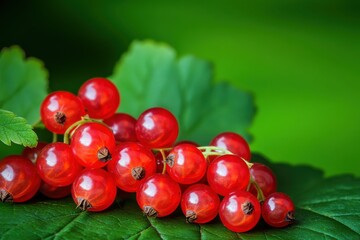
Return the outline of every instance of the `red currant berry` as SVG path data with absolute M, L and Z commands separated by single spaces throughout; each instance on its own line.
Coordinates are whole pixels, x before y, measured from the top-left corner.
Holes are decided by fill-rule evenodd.
M 234 154 L 235 154 L 243 158 L 249 162 L 251 158 L 251 154 L 249 146 L 247 142 L 243 137 L 238 134 L 231 132 L 225 132 L 216 136 L 210 143 L 210 145 L 215 146 L 226 149 Z
M 262 192 L 266 198 L 269 194 L 270 194 L 276 191 L 277 184 L 276 182 L 276 178 L 274 174 L 270 168 L 262 164 L 258 163 L 254 163 L 252 167 L 250 169 L 250 174 L 251 176 L 256 182 L 262 191 Z M 258 194 L 256 189 L 253 184 L 252 184 L 249 191 L 256 196 Z
M 71 193 L 71 186 L 73 185 L 70 185 L 62 187 L 58 187 L 50 185 L 45 182 L 42 182 L 39 190 L 42 194 L 49 198 L 56 199 L 63 198 L 70 195 Z
M 239 156 L 235 155 L 223 155 L 218 157 L 213 161 L 209 164 L 207 172 L 207 179 L 208 183 L 213 190 L 220 195 L 225 196 L 234 191 L 239 190 L 245 190 L 249 183 L 250 179 L 250 173 L 247 164 Z
M 202 153 L 198 148 L 191 144 L 184 143 L 176 146 L 170 152 L 166 159 L 167 164 L 166 168 L 167 172 L 172 179 L 181 184 L 192 184 L 197 182 L 206 174 L 207 163 Z
M 107 127 L 101 124 L 97 123 L 85 123 L 75 130 L 71 140 L 71 147 L 74 155 L 81 165 L 85 167 L 94 169 L 104 167 L 110 161 L 112 157 L 112 153 L 115 148 L 115 139 L 113 134 L 111 130 Z
M 88 80 L 81 86 L 79 90 L 78 95 L 82 101 L 90 117 L 95 118 L 101 119 L 105 119 L 111 117 L 115 113 L 119 106 L 120 102 L 120 95 L 118 90 L 114 84 L 109 80 L 105 78 L 93 78 Z
M 102 169 L 85 169 L 75 180 L 73 184 L 71 189 L 72 197 L 75 202 L 80 209 L 86 211 L 92 211 L 96 212 L 106 210 L 115 201 L 117 190 L 114 179 L 109 173 Z
M 244 191 L 237 191 L 230 194 L 223 199 L 220 205 L 219 214 L 221 221 L 225 227 L 232 231 L 237 232 L 245 232 L 251 230 L 258 222 L 260 218 L 261 214 L 261 207 L 259 202 L 255 196 L 248 192 Z
M 44 142 L 38 142 L 37 146 L 33 148 L 27 147 L 24 148 L 21 155 L 29 159 L 35 164 L 38 156 L 43 147 L 44 147 L 48 144 Z
M 190 223 L 194 222 L 195 223 L 206 223 L 211 221 L 217 216 L 219 208 L 220 202 L 219 196 L 208 186 L 204 184 L 196 184 L 191 186 L 186 189 L 182 196 L 181 203 L 181 208 L 183 213 L 186 217 L 186 221 Z
M 41 181 L 38 175 L 35 167 L 33 163 L 28 159 L 22 156 L 13 155 L 6 157 L 0 161 L 0 200 L 3 202 L 24 202 L 32 198 L 37 192 L 40 186 Z
M 85 115 L 85 110 L 83 105 L 80 99 L 72 93 L 64 91 L 58 91 L 50 94 L 46 97 L 42 103 L 40 108 L 41 116 L 42 121 L 47 129 L 52 132 L 59 134 L 64 134 L 68 127 L 77 121 L 81 120 L 81 117 Z
M 150 150 L 138 143 L 132 142 L 127 142 L 129 143 L 124 143 L 115 148 L 112 161 L 107 165 L 108 170 L 113 176 L 116 182 L 117 187 L 124 191 L 131 192 L 135 192 L 141 183 L 148 177 L 153 175 L 156 171 L 156 164 L 154 156 Z
M 135 142 L 137 141 L 136 137 L 135 130 L 136 119 L 129 115 L 125 113 L 117 113 L 112 116 L 111 117 L 104 120 L 104 123 L 108 125 L 113 132 L 113 133 L 117 142 Z
M 154 174 L 154 175 L 145 180 L 139 187 L 136 193 L 136 199 L 139 206 L 147 216 L 152 217 L 163 217 L 168 215 L 174 212 L 178 206 L 180 202 L 181 198 L 181 190 L 178 184 L 174 181 L 168 176 L 163 174 Z
M 36 162 L 36 166 L 39 174 L 43 181 L 53 186 L 60 187 L 66 186 L 72 184 L 74 180 L 78 175 L 82 169 L 81 165 L 76 161 L 71 149 L 71 147 L 67 144 L 59 142 L 54 142 L 56 143 L 51 143 L 44 147 L 39 154 Z
M 266 223 L 271 226 L 279 228 L 284 227 L 294 222 L 295 219 L 294 216 L 295 207 L 290 197 L 283 193 L 276 192 L 269 195 L 265 200 L 262 205 L 262 216 Z
M 171 112 L 163 108 L 158 107 L 154 108 L 151 108 L 143 112 L 139 117 L 135 126 L 136 137 L 141 144 L 150 148 L 158 148 L 169 147 L 173 145 L 177 138 L 179 129 L 177 120 Z

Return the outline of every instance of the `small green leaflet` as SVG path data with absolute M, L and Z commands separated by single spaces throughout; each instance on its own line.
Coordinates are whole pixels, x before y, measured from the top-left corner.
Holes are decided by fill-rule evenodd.
M 36 133 L 32 130 L 32 126 L 27 123 L 26 119 L 17 116 L 12 112 L 0 109 L 0 140 L 7 145 L 11 145 L 11 142 L 25 146 L 32 147 L 36 147 L 38 139 Z
M 266 164 L 274 171 L 278 178 L 279 190 L 288 193 L 294 200 L 296 207 L 296 220 L 295 224 L 286 228 L 276 229 L 267 226 L 262 222 L 254 229 L 246 233 L 235 233 L 228 230 L 223 226 L 218 218 L 213 222 L 201 225 L 187 224 L 180 210 L 168 217 L 156 219 L 144 217 L 132 196 L 120 195 L 124 198 L 118 200 L 110 209 L 99 213 L 82 212 L 77 209 L 71 198 L 67 198 L 63 200 L 48 200 L 40 196 L 28 203 L 0 204 L 0 239 L 84 239 L 88 238 L 97 239 L 197 239 L 286 239 L 300 240 L 307 239 L 360 239 L 360 210 L 359 206 L 360 194 L 360 179 L 349 175 L 325 178 L 320 170 L 305 166 L 293 166 L 285 164 L 272 164 L 260 155 L 254 154 L 254 160 Z
M 8 110 L 13 112 L 17 115 L 25 118 L 29 124 L 33 125 L 40 120 L 40 107 L 42 100 L 47 96 L 47 80 L 48 74 L 41 61 L 34 58 L 25 59 L 25 55 L 22 49 L 16 46 L 5 48 L 0 52 L 0 108 Z
M 148 108 L 158 106 L 168 108 L 177 118 L 180 125 L 180 140 L 191 140 L 203 145 L 208 143 L 213 137 L 221 132 L 228 131 L 237 132 L 249 140 L 250 136 L 247 131 L 253 119 L 255 112 L 255 108 L 252 95 L 234 88 L 226 83 L 213 83 L 213 68 L 210 63 L 191 56 L 187 56 L 177 59 L 175 50 L 167 45 L 148 41 L 135 41 L 131 46 L 129 52 L 124 55 L 116 66 L 113 74 L 110 78 L 117 86 L 121 94 L 122 100 L 118 111 L 128 113 L 136 117 Z

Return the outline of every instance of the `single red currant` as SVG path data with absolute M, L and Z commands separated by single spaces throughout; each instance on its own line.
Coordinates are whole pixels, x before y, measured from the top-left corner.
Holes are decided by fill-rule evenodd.
M 57 187 L 61 187 L 66 186 L 72 184 L 74 180 L 78 175 L 82 169 L 81 165 L 76 161 L 71 148 L 68 144 L 63 143 L 59 142 L 54 142 L 56 143 L 51 143 L 45 146 L 40 152 L 36 162 L 36 166 L 39 174 L 43 181 L 44 181 L 50 185 Z
M 154 174 L 154 175 L 145 180 L 139 187 L 136 193 L 136 199 L 139 206 L 147 216 L 152 217 L 163 217 L 168 215 L 174 212 L 178 206 L 180 202 L 181 198 L 181 190 L 178 184 L 174 181 L 168 176 L 163 174 Z
M 82 210 L 93 211 L 95 212 L 102 211 L 110 207 L 115 200 L 116 196 L 117 190 L 114 179 L 109 173 L 102 169 L 85 169 L 75 180 L 73 184 L 71 189 L 72 197 L 76 204 L 78 208 Z
M 237 232 L 245 232 L 251 230 L 258 222 L 260 218 L 261 214 L 261 207 L 259 202 L 255 196 L 248 192 L 244 191 L 237 191 L 230 194 L 223 199 L 220 205 L 219 214 L 221 221 L 225 227 L 232 231 Z
M 135 130 L 136 119 L 131 116 L 131 115 L 124 113 L 117 113 L 104 120 L 104 123 L 108 125 L 113 132 L 114 135 L 117 142 L 135 142 L 137 141 L 136 137 Z
M 80 99 L 72 93 L 64 91 L 58 91 L 50 94 L 44 99 L 41 105 L 40 109 L 41 117 L 42 121 L 47 129 L 52 132 L 59 134 L 64 134 L 68 127 L 77 121 L 81 120 L 81 117 L 85 115 L 85 110 L 83 105 Z
M 107 165 L 108 170 L 113 176 L 116 182 L 117 187 L 124 191 L 131 192 L 135 192 L 141 183 L 148 177 L 153 175 L 156 171 L 156 164 L 155 159 L 153 154 L 150 150 L 138 143 L 132 142 L 128 142 L 120 145 L 116 147 L 113 153 L 112 161 Z
M 249 146 L 247 142 L 243 137 L 238 134 L 231 132 L 225 132 L 216 136 L 210 143 L 210 145 L 215 146 L 226 149 L 234 154 L 235 154 L 243 158 L 248 161 L 252 160 L 251 159 L 251 154 Z
M 0 200 L 3 202 L 24 202 L 32 198 L 37 192 L 40 186 L 41 181 L 38 175 L 35 167 L 33 163 L 28 159 L 22 156 L 12 155 L 7 157 L 6 157 L 0 161 Z
M 206 223 L 211 221 L 217 216 L 219 208 L 220 202 L 219 196 L 208 186 L 204 184 L 196 184 L 191 186 L 186 189 L 182 196 L 181 203 L 181 208 L 183 213 L 186 217 L 186 221 L 189 223 Z
M 85 167 L 94 169 L 104 167 L 110 161 L 112 157 L 112 153 L 115 148 L 115 139 L 113 134 L 111 130 L 107 127 L 99 123 L 85 123 L 75 130 L 71 140 L 71 147 L 74 155 L 81 165 Z
M 136 123 L 135 128 L 136 136 L 139 142 L 145 146 L 152 148 L 160 148 L 169 147 L 174 144 L 178 136 L 179 129 L 177 120 L 171 112 L 163 108 L 155 107 L 156 108 L 151 108 L 143 112 L 139 117 Z
M 252 167 L 250 169 L 250 174 L 253 179 L 257 183 L 265 197 L 266 197 L 270 194 L 276 191 L 277 184 L 276 182 L 276 178 L 274 174 L 270 168 L 262 164 L 258 163 L 254 163 Z M 256 197 L 258 193 L 254 185 L 252 184 L 249 191 Z
M 262 216 L 266 223 L 271 226 L 279 228 L 284 227 L 294 222 L 295 219 L 294 216 L 295 207 L 291 199 L 287 194 L 276 192 L 269 195 L 265 200 L 262 205 Z
M 239 190 L 245 190 L 249 183 L 250 179 L 250 173 L 247 164 L 239 156 L 235 155 L 223 155 L 218 157 L 213 161 L 209 164 L 207 172 L 207 179 L 208 183 L 213 190 L 220 195 L 225 196 L 234 191 Z
M 33 148 L 27 147 L 24 148 L 21 154 L 23 156 L 29 159 L 35 164 L 38 156 L 43 147 L 44 147 L 48 144 L 44 142 L 38 142 L 37 146 Z
M 119 106 L 120 102 L 120 95 L 118 90 L 114 84 L 109 80 L 105 78 L 92 78 L 83 83 L 79 90 L 78 95 L 82 101 L 89 116 L 93 118 L 104 119 L 111 117 L 116 111 Z
M 173 148 L 170 152 L 166 159 L 167 164 L 166 168 L 167 172 L 172 179 L 181 184 L 192 184 L 197 182 L 206 174 L 207 163 L 201 151 L 195 146 L 192 144 L 183 143 L 185 144 L 180 144 Z
M 42 182 L 39 190 L 42 194 L 49 198 L 50 198 L 56 199 L 63 198 L 70 195 L 71 193 L 71 186 L 73 185 L 70 185 L 62 187 L 58 187 L 50 185 L 45 182 Z

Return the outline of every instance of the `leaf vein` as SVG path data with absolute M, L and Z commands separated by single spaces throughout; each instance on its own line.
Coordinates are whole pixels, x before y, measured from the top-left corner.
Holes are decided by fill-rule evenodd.
M 330 216 L 317 212 L 312 209 L 302 208 L 303 210 L 314 213 L 321 216 L 329 219 L 334 221 L 338 224 L 339 224 L 344 227 L 346 228 L 357 235 L 359 235 L 359 233 L 352 229 L 348 226 L 344 224 L 338 220 Z

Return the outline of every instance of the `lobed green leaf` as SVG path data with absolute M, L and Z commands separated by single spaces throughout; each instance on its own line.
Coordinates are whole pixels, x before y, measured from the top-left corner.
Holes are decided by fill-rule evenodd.
M 47 94 L 47 80 L 48 74 L 41 61 L 34 58 L 25 59 L 25 55 L 22 49 L 16 45 L 11 47 L 2 49 L 0 53 L 0 108 L 8 110 L 13 112 L 17 115 L 23 117 L 32 125 L 36 124 L 40 119 L 40 107 L 41 103 Z
M 38 138 L 35 132 L 32 130 L 32 126 L 27 123 L 26 119 L 17 116 L 13 113 L 9 111 L 0 109 L 0 140 L 7 145 L 11 146 L 11 142 L 25 146 L 32 147 L 36 147 Z
M 148 108 L 158 106 L 167 108 L 177 117 L 180 127 L 180 140 L 190 139 L 201 144 L 208 144 L 208 141 L 221 132 L 232 131 L 239 133 L 250 141 L 250 136 L 247 130 L 253 119 L 255 112 L 255 108 L 252 95 L 235 88 L 227 83 L 214 84 L 213 79 L 213 68 L 209 62 L 188 55 L 177 60 L 175 50 L 168 46 L 150 41 L 135 41 L 131 46 L 129 52 L 124 55 L 116 66 L 113 74 L 110 78 L 116 85 L 121 92 L 122 100 L 119 111 L 128 113 L 136 117 Z

